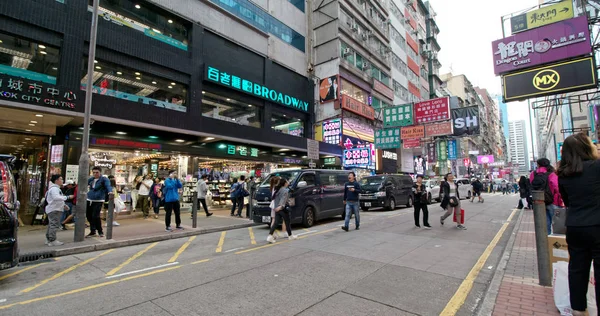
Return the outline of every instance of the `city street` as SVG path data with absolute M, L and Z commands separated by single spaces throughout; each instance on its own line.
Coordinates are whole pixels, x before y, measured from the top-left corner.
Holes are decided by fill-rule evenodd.
M 466 213 L 466 231 L 456 230 L 450 218 L 440 227 L 440 216 L 443 212 L 438 203 L 429 206 L 431 230 L 414 228 L 412 207 L 389 212 L 377 211 L 361 212 L 361 229 L 343 232 L 339 218 L 308 229 L 293 227 L 300 239 L 293 241 L 280 239 L 275 245 L 266 243 L 267 227 L 259 226 L 109 250 L 56 258 L 48 261 L 26 264 L 14 269 L 0 272 L 0 315 L 305 315 L 473 315 L 483 299 L 519 214 L 515 209 L 517 195 L 485 194 L 485 204 L 461 201 Z

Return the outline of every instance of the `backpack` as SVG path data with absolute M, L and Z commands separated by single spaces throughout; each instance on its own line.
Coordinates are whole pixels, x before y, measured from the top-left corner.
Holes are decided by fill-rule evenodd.
M 551 205 L 554 201 L 554 196 L 549 186 L 549 176 L 552 172 L 540 173 L 535 172 L 533 179 L 531 183 L 531 187 L 533 190 L 544 191 L 544 201 L 546 205 Z
M 236 198 L 245 197 L 249 195 L 249 194 L 244 188 L 243 184 L 242 184 L 238 182 L 231 187 L 231 198 L 236 199 Z

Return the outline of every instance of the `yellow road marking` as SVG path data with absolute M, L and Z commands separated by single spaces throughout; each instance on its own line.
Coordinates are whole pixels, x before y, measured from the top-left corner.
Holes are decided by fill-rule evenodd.
M 306 228 L 302 229 L 307 232 L 310 232 L 310 230 Z
M 202 259 L 204 260 L 195 261 L 197 262 L 192 262 L 191 265 L 193 265 L 203 263 L 211 260 L 209 259 Z
M 0 281 L 1 281 L 10 277 L 20 274 L 24 272 L 35 268 L 48 263 L 49 262 L 43 262 L 45 263 L 41 263 L 27 267 L 22 269 L 0 277 Z
M 158 242 L 155 242 L 137 253 L 118 266 L 107 273 L 106 276 L 110 276 L 115 274 L 119 271 L 124 267 L 133 261 L 158 244 Z
M 517 210 L 513 210 L 513 211 L 507 220 L 487 247 L 462 283 L 454 295 L 440 314 L 442 316 L 452 316 L 456 314 L 466 300 L 468 295 L 472 289 L 474 282 L 483 266 L 489 257 L 491 253 L 501 238 L 510 223 L 510 222 Z
M 21 294 L 30 292 L 33 290 L 41 286 L 62 276 L 70 272 L 95 260 L 100 257 L 113 251 L 114 251 L 114 249 L 110 249 L 92 258 L 88 259 L 73 266 L 56 274 L 51 277 L 44 280 L 35 285 L 25 289 L 18 293 Z
M 176 266 L 167 268 L 129 277 L 121 279 L 114 280 L 90 286 L 69 291 L 57 294 L 46 296 L 24 301 L 14 303 L 2 306 L 0 306 L 0 310 L 7 309 L 19 305 L 25 305 L 36 302 L 78 293 L 91 290 L 109 285 L 131 280 L 163 272 L 180 268 L 182 266 Z
M 220 253 L 222 252 L 222 249 L 224 242 L 226 234 L 226 231 L 222 231 L 224 232 L 221 232 L 220 238 L 216 249 L 215 252 Z
M 256 245 L 256 242 L 252 227 L 248 227 L 251 243 L 251 244 Z
M 189 238 L 178 250 L 168 261 L 168 263 L 171 263 L 176 262 L 177 258 L 186 250 L 191 243 L 197 236 L 193 236 Z

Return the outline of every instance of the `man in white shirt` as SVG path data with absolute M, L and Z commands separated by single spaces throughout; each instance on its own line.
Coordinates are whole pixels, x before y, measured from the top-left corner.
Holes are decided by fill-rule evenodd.
M 206 196 L 208 191 L 208 187 L 206 183 L 207 175 L 202 175 L 198 182 L 197 183 L 197 196 L 199 204 L 197 205 L 202 205 L 207 217 L 209 217 L 214 214 L 213 213 L 209 213 L 206 202 Z
M 154 183 L 152 179 L 152 174 L 147 174 L 146 177 L 142 182 L 139 189 L 139 197 L 138 199 L 140 203 L 141 201 L 141 208 L 143 213 L 144 219 L 147 219 L 149 215 L 150 207 L 150 189 Z

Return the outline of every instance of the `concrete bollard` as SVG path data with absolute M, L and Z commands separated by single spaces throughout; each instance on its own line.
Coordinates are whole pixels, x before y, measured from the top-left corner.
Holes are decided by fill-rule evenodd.
M 550 256 L 548 252 L 548 237 L 547 226 L 546 207 L 544 199 L 544 191 L 532 191 L 534 219 L 535 233 L 537 257 L 538 266 L 539 284 L 543 286 L 552 286 L 552 268 L 550 262 Z
M 114 214 L 114 208 L 115 206 L 114 201 L 114 197 L 111 193 L 109 196 L 108 211 L 106 221 L 107 226 L 106 229 L 106 239 L 108 240 L 112 239 L 113 226 Z

